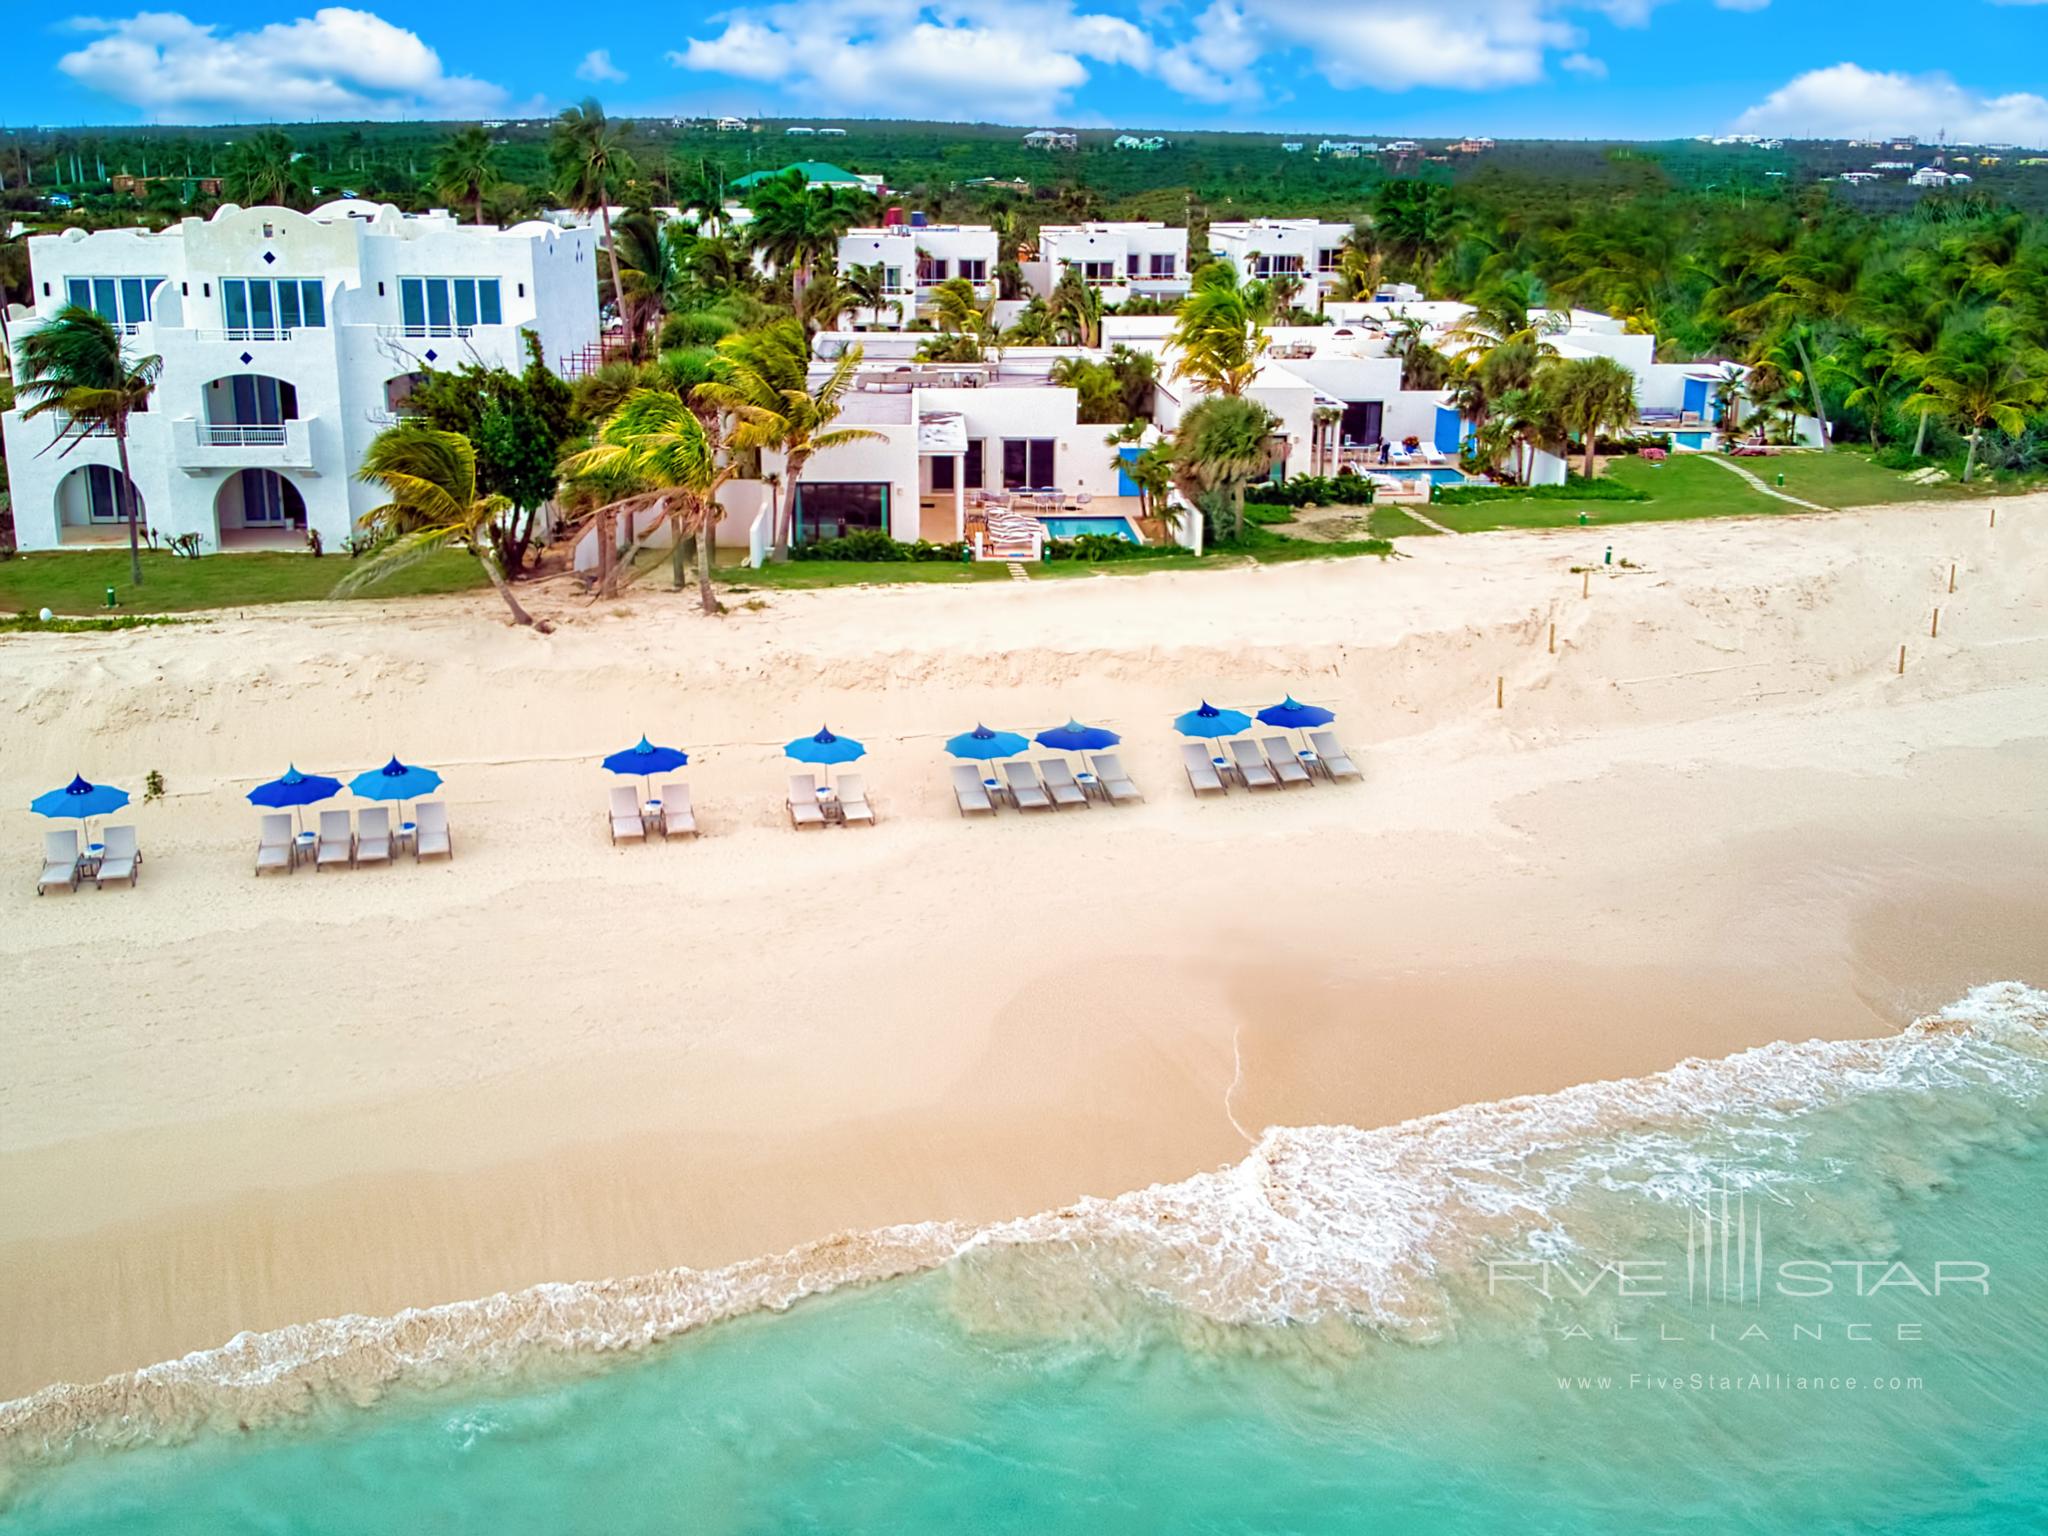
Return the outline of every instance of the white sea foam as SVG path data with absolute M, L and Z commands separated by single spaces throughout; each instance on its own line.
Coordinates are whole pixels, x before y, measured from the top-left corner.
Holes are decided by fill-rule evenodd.
M 1210 1327 L 1352 1320 L 1425 1338 L 1447 1322 L 1446 1277 L 1474 1253 L 1511 1238 L 1529 1252 L 1574 1245 L 1573 1202 L 1612 1188 L 1664 1202 L 1694 1199 L 1735 1170 L 1768 1182 L 1799 1136 L 1802 1117 L 1822 1106 L 1892 1093 L 1978 1096 L 2034 1103 L 2048 1087 L 2048 994 L 2013 982 L 1986 986 L 1892 1037 L 1869 1041 L 1781 1043 L 1644 1077 L 1483 1104 L 1371 1131 L 1339 1126 L 1270 1129 L 1241 1163 L 1181 1181 L 980 1228 L 931 1222 L 847 1235 L 713 1271 L 673 1270 L 633 1279 L 550 1285 L 381 1318 L 344 1317 L 261 1333 L 89 1386 L 56 1386 L 0 1407 L 0 1453 L 34 1461 L 82 1448 L 167 1440 L 304 1414 L 328 1403 L 369 1403 L 393 1388 L 422 1389 L 523 1371 L 584 1368 L 723 1318 L 774 1308 L 838 1287 L 954 1265 L 967 1297 L 1000 1295 L 1008 1325 L 1030 1327 L 1119 1291 Z

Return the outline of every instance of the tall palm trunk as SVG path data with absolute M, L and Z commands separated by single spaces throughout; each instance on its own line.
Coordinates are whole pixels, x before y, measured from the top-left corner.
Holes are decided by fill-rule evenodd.
M 1831 451 L 1832 446 L 1818 377 L 1812 366 L 1804 338 L 1795 336 L 1795 345 L 1808 385 L 1821 440 L 1820 445 L 1823 451 Z
M 1973 425 L 1969 438 L 1965 464 L 1961 482 L 1966 484 L 1971 481 L 1980 440 L 1981 428 Z
M 139 557 L 139 535 L 135 488 L 130 473 L 127 446 L 127 419 L 124 413 L 114 420 L 114 432 L 118 460 L 122 479 L 120 494 L 127 527 L 131 564 L 131 583 L 138 587 L 143 584 L 143 575 Z
M 508 606 L 514 625 L 531 626 L 536 622 L 518 601 L 497 562 L 486 552 L 479 550 L 478 557 L 495 589 Z
M 607 195 L 600 203 L 599 208 L 603 242 L 606 250 L 615 303 L 623 330 L 625 322 L 625 302 L 621 280 L 621 274 L 609 212 Z
M 598 555 L 598 594 L 605 597 L 613 596 L 616 559 L 616 528 L 613 509 L 605 508 L 597 516 Z
M 686 566 L 683 524 L 681 510 L 678 506 L 670 510 L 666 519 L 671 537 L 671 562 L 672 590 L 679 591 L 684 587 Z
M 773 535 L 771 558 L 777 561 L 786 560 L 793 538 L 793 519 L 798 482 L 809 455 L 807 451 L 790 454 L 785 469 L 784 482 L 779 491 Z
M 481 181 L 476 186 L 474 199 L 475 217 L 475 223 L 479 226 L 484 224 L 483 209 L 483 187 Z
M 699 522 L 697 533 L 697 576 L 701 609 L 708 615 L 715 615 L 721 610 L 712 585 L 712 574 L 716 524 L 712 517 L 711 505 L 707 505 Z
M 1916 458 L 1924 456 L 1930 412 L 1922 411 L 1919 416 L 1913 452 Z

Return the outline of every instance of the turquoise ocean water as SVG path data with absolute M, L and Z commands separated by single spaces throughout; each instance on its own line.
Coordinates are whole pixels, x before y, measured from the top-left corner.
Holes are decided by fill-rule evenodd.
M 1243 1168 L 1067 1216 L 995 1229 L 938 1268 L 702 1328 L 588 1371 L 392 1391 L 368 1408 L 321 1401 L 287 1422 L 20 1468 L 0 1509 L 0 1530 L 25 1533 L 752 1532 L 1480 1532 L 2023 1533 L 2048 1527 L 2048 996 L 2010 988 L 1981 990 L 1949 1018 L 1885 1046 L 1777 1047 L 1659 1078 L 1471 1111 L 1395 1132 L 1274 1132 Z

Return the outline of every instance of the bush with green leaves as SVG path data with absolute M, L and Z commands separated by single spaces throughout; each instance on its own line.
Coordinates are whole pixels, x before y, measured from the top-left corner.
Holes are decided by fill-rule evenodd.
M 1247 490 L 1247 499 L 1269 506 L 1298 507 L 1308 505 L 1371 505 L 1376 492 L 1376 483 L 1370 478 L 1347 470 L 1334 477 L 1300 476 L 1281 482 L 1261 484 Z
M 1638 502 L 1650 499 L 1647 493 L 1610 479 L 1598 478 L 1590 480 L 1573 473 L 1565 485 L 1526 487 L 1488 485 L 1478 486 L 1439 484 L 1433 487 L 1432 502 L 1442 505 L 1467 505 L 1498 501 L 1580 502 L 1588 501 Z
M 963 559 L 964 545 L 958 542 L 932 543 L 921 539 L 913 543 L 898 543 L 882 530 L 857 530 L 839 538 L 791 547 L 790 556 L 795 561 L 922 562 L 957 561 Z
M 1092 563 L 1140 558 L 1170 552 L 1138 545 L 1123 537 L 1111 534 L 1083 533 L 1070 540 L 1048 540 L 1045 546 L 1046 559 L 1055 560 L 1073 560 Z

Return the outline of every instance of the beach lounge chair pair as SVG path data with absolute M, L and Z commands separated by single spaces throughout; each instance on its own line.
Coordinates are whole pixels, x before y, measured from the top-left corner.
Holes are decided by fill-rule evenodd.
M 863 823 L 874 825 L 877 819 L 866 795 L 863 775 L 842 774 L 831 794 L 821 794 L 814 775 L 791 775 L 788 782 L 787 807 L 794 827 L 798 829 L 813 825 L 823 827 L 836 821 L 841 824 Z
M 133 825 L 107 827 L 101 850 L 91 876 L 99 889 L 110 881 L 126 880 L 133 886 L 137 880 L 142 859 Z M 39 896 L 50 886 L 64 884 L 75 890 L 84 875 L 84 863 L 77 831 L 47 832 L 45 839 L 44 867 L 35 887 Z
M 668 781 L 659 786 L 659 800 L 643 808 L 635 790 L 629 786 L 614 786 L 610 793 L 609 818 L 612 842 L 645 841 L 650 826 L 666 840 L 677 835 L 698 836 L 698 831 L 688 785 L 680 781 Z
M 1110 802 L 1118 804 L 1141 800 L 1142 796 L 1122 766 L 1119 757 L 1112 753 L 1090 754 L 1088 760 L 1091 771 Z
M 1308 770 L 1285 737 L 1272 737 L 1260 742 L 1240 737 L 1229 744 L 1231 755 L 1240 779 L 1248 788 L 1275 787 L 1292 784 L 1309 784 L 1311 780 Z
M 1313 782 L 1310 768 L 1283 737 L 1271 737 L 1262 744 L 1246 737 L 1229 743 L 1230 762 L 1220 769 L 1207 749 L 1196 743 L 1183 743 L 1183 763 L 1193 792 L 1198 796 L 1207 793 L 1228 793 L 1228 773 L 1233 770 L 1247 788 L 1264 788 Z M 1310 738 L 1319 765 L 1333 780 L 1363 776 L 1333 732 L 1314 732 Z
M 321 812 L 315 848 L 315 871 L 334 865 L 351 867 L 370 862 L 391 862 L 391 840 L 389 810 L 383 806 L 362 811 L 359 823 L 352 824 L 350 812 L 343 810 Z

